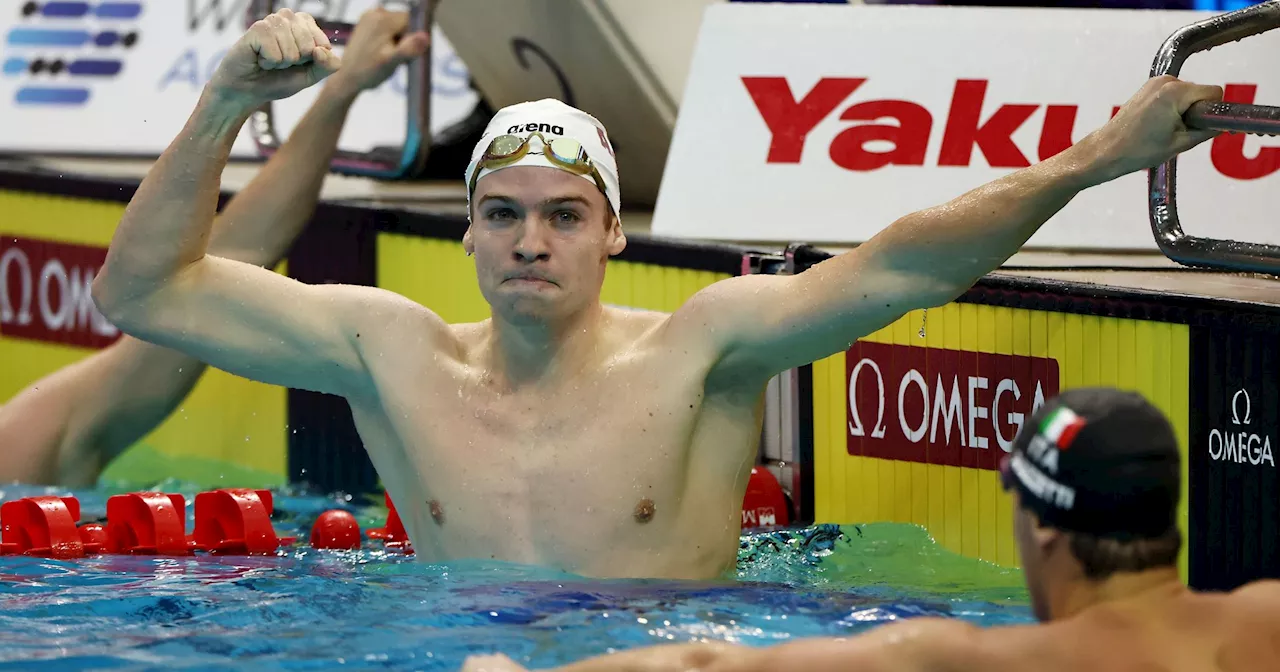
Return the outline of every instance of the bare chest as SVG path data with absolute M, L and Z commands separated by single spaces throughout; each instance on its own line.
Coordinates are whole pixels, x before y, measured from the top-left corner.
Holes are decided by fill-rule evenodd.
M 598 501 L 592 482 L 653 482 L 665 479 L 683 463 L 700 403 L 700 389 L 694 382 L 616 369 L 579 377 L 572 383 L 512 391 L 496 389 L 481 378 L 458 381 L 455 394 L 435 412 L 414 417 L 404 434 L 416 437 L 418 452 L 438 474 L 469 474 L 468 481 L 482 480 L 488 487 L 535 502 L 550 496 L 549 484 L 573 485 L 554 494 L 560 497 L 587 496 Z
M 564 384 L 501 390 L 481 373 L 463 370 L 424 395 L 408 376 L 384 396 L 385 449 L 379 450 L 364 437 L 385 484 L 406 494 L 392 496 L 413 508 L 407 519 L 416 548 L 443 557 L 489 557 L 581 567 L 582 558 L 599 556 L 599 549 L 654 549 L 670 542 L 681 511 L 687 468 L 703 406 L 702 380 L 642 362 L 630 362 L 585 373 Z

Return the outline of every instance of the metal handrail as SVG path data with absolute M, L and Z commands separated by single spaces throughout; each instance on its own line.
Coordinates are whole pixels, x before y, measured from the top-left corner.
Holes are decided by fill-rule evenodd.
M 331 162 L 331 170 L 336 173 L 385 179 L 398 179 L 416 176 L 424 169 L 430 149 L 431 50 L 429 46 L 426 55 L 408 62 L 407 121 L 405 141 L 400 147 L 386 146 L 373 147 L 368 152 L 336 151 Z M 269 103 L 249 117 L 250 132 L 261 156 L 270 157 L 283 143 L 275 124 L 274 103 Z M 408 3 L 410 32 L 427 32 L 431 29 L 435 0 L 416 0 Z M 317 19 L 317 24 L 335 46 L 345 45 L 354 29 L 354 24 Z M 253 0 L 248 6 L 246 26 L 274 12 L 278 3 L 274 0 Z
M 1148 171 L 1149 218 L 1157 245 L 1168 258 L 1183 265 L 1275 274 L 1280 273 L 1280 246 L 1185 235 L 1178 217 L 1176 203 L 1176 156 L 1167 162 Z M 1280 0 L 1272 1 L 1210 18 L 1181 28 L 1165 41 L 1156 55 L 1150 76 L 1178 75 L 1185 60 L 1191 55 L 1280 27 Z M 1219 102 L 1211 103 L 1200 102 L 1193 105 L 1183 116 L 1188 128 L 1255 134 L 1280 134 L 1280 107 Z

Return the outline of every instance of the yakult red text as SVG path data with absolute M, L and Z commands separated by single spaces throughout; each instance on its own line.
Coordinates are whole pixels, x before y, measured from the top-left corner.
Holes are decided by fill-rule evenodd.
M 818 124 L 836 114 L 841 122 L 854 122 L 835 136 L 828 151 L 833 164 L 852 171 L 872 171 L 889 165 L 924 166 L 936 114 L 910 100 L 859 100 L 856 94 L 867 78 L 824 77 L 808 91 L 793 92 L 785 76 L 742 76 L 742 81 L 770 133 L 766 163 L 799 163 L 807 136 Z M 944 126 L 938 158 L 938 166 L 968 166 L 979 153 L 990 167 L 1023 168 L 1057 154 L 1072 145 L 1079 105 L 1063 104 L 1015 103 L 1001 104 L 986 117 L 982 117 L 989 81 L 984 79 L 960 79 L 954 85 L 949 108 L 940 119 Z M 1224 134 L 1211 141 L 1211 161 L 1222 175 L 1239 180 L 1257 180 L 1280 170 L 1280 147 L 1266 146 L 1250 157 L 1245 154 L 1245 135 Z M 1020 148 L 1011 137 L 1043 106 L 1045 110 L 1039 141 L 1033 152 Z M 1224 99 L 1229 102 L 1254 103 L 1257 91 L 1256 84 L 1235 83 L 1224 86 Z M 873 151 L 866 147 L 871 142 L 890 142 L 891 151 Z M 1112 116 L 1119 108 L 1118 104 L 1111 109 Z

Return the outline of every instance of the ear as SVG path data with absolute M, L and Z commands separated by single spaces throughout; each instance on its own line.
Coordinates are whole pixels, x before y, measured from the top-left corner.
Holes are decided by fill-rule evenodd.
M 625 249 L 627 241 L 619 221 L 616 216 L 612 218 L 608 235 L 609 237 L 609 245 L 608 250 L 610 256 L 615 256 L 621 253 Z
M 462 244 L 465 252 L 467 256 L 472 256 L 474 253 L 474 243 L 470 226 L 469 225 L 464 234 Z
M 1058 546 L 1066 541 L 1067 537 L 1063 532 L 1054 528 L 1043 525 L 1037 516 L 1030 514 L 1032 519 L 1032 532 L 1031 537 L 1036 547 L 1040 550 L 1042 554 L 1047 555 Z

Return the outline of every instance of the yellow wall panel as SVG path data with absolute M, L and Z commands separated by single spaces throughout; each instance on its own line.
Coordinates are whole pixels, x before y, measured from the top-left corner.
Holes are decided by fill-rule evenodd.
M 107 247 L 117 223 L 125 210 L 125 204 L 72 198 L 27 192 L 0 190 L 0 231 L 9 235 L 64 243 Z
M 182 404 L 169 418 L 118 459 L 108 471 L 108 478 L 132 483 L 170 475 L 202 484 L 218 484 L 224 476 L 240 480 L 227 486 L 262 486 L 283 483 L 287 477 L 286 390 L 254 382 L 210 368 Z M 0 190 L 0 235 L 44 241 L 105 248 L 109 244 L 125 204 L 15 191 Z M 0 404 L 40 378 L 99 351 L 94 349 L 7 336 L 0 331 Z

